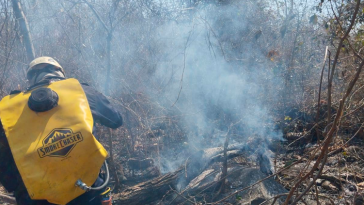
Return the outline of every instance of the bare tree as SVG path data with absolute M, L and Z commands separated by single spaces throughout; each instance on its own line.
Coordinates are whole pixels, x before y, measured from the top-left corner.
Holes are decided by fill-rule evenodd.
M 24 47 L 25 45 L 28 61 L 34 60 L 33 59 L 35 58 L 35 54 L 31 36 L 29 29 L 29 25 L 28 24 L 27 19 L 22 9 L 21 4 L 19 0 L 12 0 L 14 13 L 17 20 L 18 20 L 21 36 L 22 34 L 23 41 Z

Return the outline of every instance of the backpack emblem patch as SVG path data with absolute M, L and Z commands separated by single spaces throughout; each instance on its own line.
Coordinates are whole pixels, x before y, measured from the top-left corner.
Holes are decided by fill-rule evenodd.
M 40 158 L 43 158 L 48 156 L 51 157 L 67 157 L 68 155 L 76 145 L 78 143 L 82 141 L 83 141 L 83 137 L 81 133 L 82 132 L 73 133 L 72 129 L 66 128 L 56 128 L 51 131 L 43 141 L 43 146 L 37 149 Z

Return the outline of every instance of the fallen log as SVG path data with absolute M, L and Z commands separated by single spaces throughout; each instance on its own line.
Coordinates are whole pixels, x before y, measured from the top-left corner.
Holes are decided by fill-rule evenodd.
M 250 168 L 239 166 L 236 167 L 229 168 L 227 173 L 227 192 L 220 196 L 217 196 L 216 192 L 219 186 L 217 186 L 221 179 L 222 172 L 217 170 L 207 170 L 191 181 L 184 191 L 174 199 L 173 203 L 168 204 L 182 204 L 188 200 L 192 200 L 196 197 L 208 201 L 215 201 L 232 193 L 239 189 L 249 186 L 267 177 L 267 175 L 257 168 Z M 244 202 L 244 204 L 260 204 L 258 201 L 262 202 L 280 194 L 287 193 L 286 189 L 272 178 L 269 178 L 242 192 L 236 197 L 230 198 L 227 202 L 227 204 L 240 204 L 240 202 Z
M 163 196 L 170 188 L 170 186 L 175 186 L 176 180 L 184 173 L 183 169 L 180 169 L 174 172 L 164 175 L 148 181 L 137 184 L 124 190 L 120 193 L 113 195 L 113 200 L 115 204 L 128 204 L 132 205 L 137 204 L 145 204 L 150 203 L 159 199 L 163 197 Z
M 219 181 L 219 175 L 221 175 L 220 168 L 214 164 L 220 162 L 224 159 L 223 154 L 223 148 L 212 148 L 192 154 L 178 170 L 141 183 L 135 185 L 127 188 L 121 192 L 114 194 L 113 198 L 114 204 L 128 204 L 132 205 L 141 204 L 146 204 L 161 200 L 163 198 L 168 198 L 167 201 L 174 200 L 179 196 L 175 202 L 185 199 L 185 194 L 192 195 L 205 191 L 212 185 Z M 228 147 L 227 158 L 231 159 L 242 155 L 247 146 L 245 145 L 232 145 Z M 267 175 L 257 169 L 259 173 L 258 177 Z M 169 198 L 165 196 L 168 193 L 174 193 Z M 209 168 L 210 166 L 216 166 L 213 169 Z M 256 170 L 252 171 L 248 173 L 256 172 Z

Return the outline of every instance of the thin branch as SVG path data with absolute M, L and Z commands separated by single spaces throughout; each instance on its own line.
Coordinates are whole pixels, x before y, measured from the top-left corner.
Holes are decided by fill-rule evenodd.
M 327 105 L 328 109 L 327 124 L 329 124 L 331 120 L 331 106 L 332 104 L 331 99 L 332 83 L 329 82 L 331 69 L 331 53 L 329 50 L 329 54 L 328 71 L 328 107 Z
M 180 87 L 178 95 L 176 100 L 171 106 L 172 108 L 176 104 L 179 99 L 183 86 L 184 72 L 185 72 L 186 64 L 186 53 L 188 46 L 189 40 L 190 42 L 190 38 L 192 34 L 193 28 L 192 29 L 189 33 L 184 49 L 184 53 L 183 54 L 184 56 L 183 67 L 180 83 Z
M 225 138 L 223 154 L 224 158 L 222 172 L 221 177 L 220 179 L 222 180 L 219 192 L 220 194 L 225 192 L 226 182 L 228 167 L 228 162 L 227 151 L 230 139 L 230 133 L 231 129 L 242 121 L 242 119 L 241 119 L 235 123 L 231 123 L 227 130 Z
M 169 185 L 170 189 L 171 190 L 181 197 L 185 199 L 187 201 L 188 201 L 193 204 L 197 204 L 196 203 L 187 198 L 181 194 L 177 191 L 175 190 L 170 186 Z
M 199 18 L 204 21 L 206 25 L 207 25 L 214 36 L 218 42 L 219 46 L 225 60 L 228 61 L 226 57 L 225 52 L 223 49 L 222 43 L 220 41 L 218 37 L 212 27 L 208 21 L 201 17 Z
M 318 96 L 317 109 L 317 110 L 315 119 L 316 125 L 319 119 L 320 113 L 321 101 L 320 103 L 321 99 L 321 96 L 322 84 L 324 71 L 327 57 L 328 51 L 328 46 L 326 46 L 324 59 L 323 64 L 323 65 L 321 73 L 319 88 Z M 318 137 L 318 129 L 316 129 L 316 133 Z
M 331 75 L 329 80 L 332 85 L 332 82 L 334 74 L 336 67 L 343 43 L 345 41 L 353 27 L 356 19 L 357 14 L 359 10 L 361 1 L 359 0 L 357 2 L 353 16 L 350 22 L 350 24 L 347 30 L 344 35 L 340 40 L 337 51 L 335 55 L 334 61 L 332 66 Z
M 87 4 L 97 18 L 98 20 L 102 25 L 108 34 L 109 32 L 110 34 L 110 30 L 105 23 L 101 18 L 97 11 L 95 9 L 87 0 L 83 0 L 83 2 Z

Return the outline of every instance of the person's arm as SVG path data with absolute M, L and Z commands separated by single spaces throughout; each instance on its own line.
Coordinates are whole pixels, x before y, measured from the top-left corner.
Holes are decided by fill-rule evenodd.
M 104 95 L 87 85 L 83 84 L 82 85 L 83 89 L 86 94 L 92 113 L 94 120 L 95 121 L 107 127 L 115 129 L 121 126 L 123 122 L 120 114 L 112 105 L 107 99 Z
M 19 180 L 21 180 L 21 178 L 12 155 L 8 142 L 4 132 L 2 124 L 0 122 L 0 182 L 5 188 L 8 192 L 12 192 L 16 190 L 16 189 L 19 184 Z

